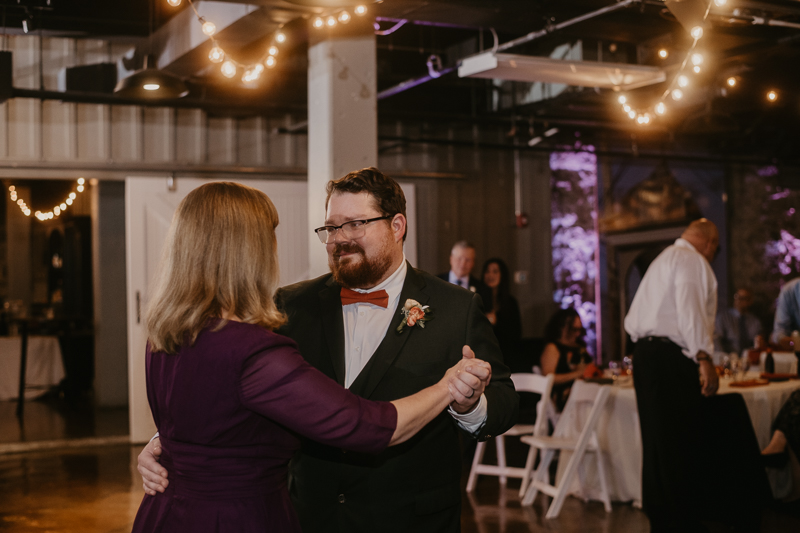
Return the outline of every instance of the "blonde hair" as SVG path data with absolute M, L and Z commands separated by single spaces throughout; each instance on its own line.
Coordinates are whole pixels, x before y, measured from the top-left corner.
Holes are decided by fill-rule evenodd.
M 147 337 L 153 350 L 174 353 L 185 344 L 192 344 L 210 319 L 227 313 L 244 322 L 274 329 L 285 323 L 285 315 L 278 310 L 272 298 L 280 281 L 275 230 L 279 220 L 277 211 L 267 195 L 253 188 L 232 182 L 215 182 L 206 184 L 192 191 L 180 204 L 174 216 L 156 274 L 145 318 Z M 224 319 L 219 328 L 226 324 Z

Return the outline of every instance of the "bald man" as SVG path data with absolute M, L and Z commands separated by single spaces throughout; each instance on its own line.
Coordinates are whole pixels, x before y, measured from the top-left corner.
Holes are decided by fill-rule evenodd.
M 642 502 L 654 533 L 664 531 L 703 531 L 700 521 L 704 499 L 701 480 L 708 474 L 702 461 L 702 420 L 699 415 L 703 396 L 715 395 L 718 387 L 718 378 L 710 356 L 714 349 L 713 336 L 717 302 L 717 281 L 710 264 L 718 250 L 719 236 L 716 226 L 705 218 L 692 222 L 677 241 L 656 258 L 645 273 L 625 320 L 625 328 L 636 344 L 634 352 L 634 380 L 643 446 Z

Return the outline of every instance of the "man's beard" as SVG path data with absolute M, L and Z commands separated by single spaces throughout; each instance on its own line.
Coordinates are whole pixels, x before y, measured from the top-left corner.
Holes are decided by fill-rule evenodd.
M 384 248 L 374 259 L 368 259 L 362 247 L 354 243 L 335 244 L 333 252 L 329 259 L 329 266 L 335 281 L 344 287 L 352 289 L 358 288 L 362 289 L 374 287 L 384 277 L 392 262 L 391 255 Z M 360 256 L 360 262 L 349 259 L 342 263 L 339 256 L 342 252 L 355 253 Z

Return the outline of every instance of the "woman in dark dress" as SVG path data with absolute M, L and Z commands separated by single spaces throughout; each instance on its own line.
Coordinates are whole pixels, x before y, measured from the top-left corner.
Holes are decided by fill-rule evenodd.
M 582 378 L 586 365 L 592 361 L 579 341 L 583 333 L 583 326 L 579 315 L 573 307 L 557 311 L 549 320 L 545 329 L 545 340 L 546 344 L 542 354 L 540 364 L 543 375 L 555 374 L 552 396 L 557 412 L 561 411 L 566 403 L 572 385 L 575 380 Z
M 518 302 L 510 293 L 510 281 L 508 267 L 501 258 L 491 258 L 484 263 L 482 277 L 484 282 L 492 291 L 492 302 L 484 302 L 486 310 L 486 315 L 492 325 L 494 331 L 505 359 L 508 361 L 516 357 L 521 335 L 521 317 Z
M 161 463 L 172 474 L 163 495 L 144 495 L 132 532 L 300 532 L 300 527 L 287 490 L 287 462 L 299 448 L 299 434 L 343 449 L 372 453 L 407 440 L 451 403 L 450 379 L 469 364 L 464 359 L 438 383 L 408 398 L 390 402 L 373 402 L 355 396 L 306 363 L 291 340 L 271 331 L 286 320 L 272 302 L 279 278 L 275 231 L 279 217 L 270 199 L 260 191 L 234 183 L 208 183 L 190 193 L 178 207 L 170 229 L 146 317 L 148 348 L 146 358 L 147 396 L 161 439 Z

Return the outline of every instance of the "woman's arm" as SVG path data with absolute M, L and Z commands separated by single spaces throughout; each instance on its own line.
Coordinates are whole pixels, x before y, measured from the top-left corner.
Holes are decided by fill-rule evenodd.
M 556 373 L 558 362 L 561 356 L 559 351 L 554 343 L 549 343 L 545 348 L 542 354 L 541 361 L 542 374 L 546 375 L 554 374 L 554 384 L 559 384 L 575 380 L 583 376 L 584 364 L 579 365 L 577 370 L 567 373 Z

